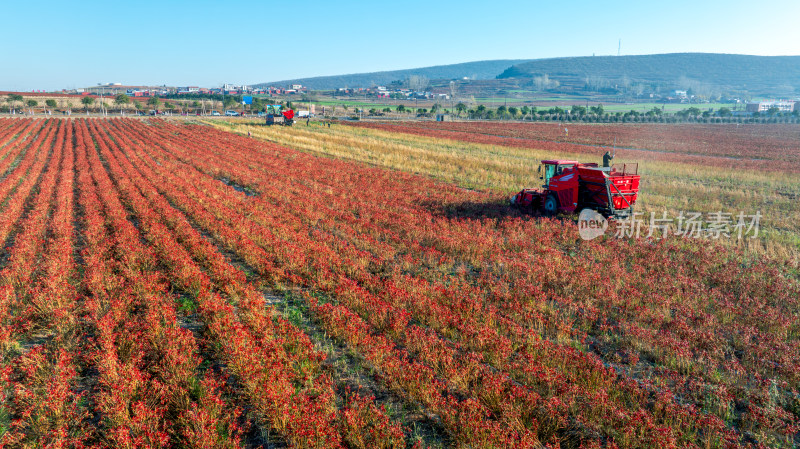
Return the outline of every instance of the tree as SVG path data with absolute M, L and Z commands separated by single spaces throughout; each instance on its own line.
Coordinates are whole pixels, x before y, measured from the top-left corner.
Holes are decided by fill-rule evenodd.
M 255 97 L 252 102 L 250 106 L 251 107 L 251 111 L 253 110 L 259 112 L 263 111 L 265 109 L 265 105 L 262 99 L 257 97 Z
M 94 98 L 87 96 L 86 96 L 81 99 L 81 102 L 85 107 L 87 115 L 88 115 L 88 107 L 94 103 Z
M 6 100 L 11 106 L 12 110 L 14 108 L 14 104 L 17 102 L 23 103 L 23 98 L 21 95 L 17 94 L 9 94 Z
M 119 94 L 114 97 L 114 103 L 119 106 L 122 106 L 130 103 L 130 97 L 124 94 Z
M 770 117 L 773 117 L 779 113 L 780 111 L 778 108 L 773 106 L 774 107 L 770 107 L 767 111 L 767 115 Z
M 401 104 L 397 106 L 396 110 L 401 113 L 406 111 L 405 105 Z
M 429 81 L 427 77 L 419 75 L 410 75 L 407 79 L 407 84 L 410 89 L 415 92 L 424 92 L 427 88 L 429 84 Z
M 159 98 L 154 96 L 155 97 L 151 97 L 147 102 L 147 104 L 151 106 L 155 109 L 159 109 L 158 108 L 160 104 L 161 103 Z
M 451 99 L 455 100 L 456 95 L 458 92 L 458 85 L 454 82 L 456 81 L 450 81 L 449 85 L 450 95 Z
M 476 109 L 476 111 L 479 116 L 483 116 L 486 112 L 487 110 L 486 106 L 485 106 L 481 104 Z
M 512 118 L 516 118 L 518 114 L 519 111 L 518 108 L 512 106 L 508 108 L 508 112 L 511 116 Z
M 26 102 L 29 108 L 31 108 L 31 113 L 32 111 L 32 109 L 38 105 L 38 102 L 36 100 L 30 99 Z
M 456 110 L 459 117 L 467 108 L 467 107 L 463 102 L 459 102 L 455 107 Z
M 572 105 L 570 113 L 574 115 L 583 116 L 586 112 L 586 107 L 577 105 Z
M 498 106 L 496 114 L 497 113 L 498 118 L 504 118 L 508 111 L 505 105 L 502 106 Z
M 719 117 L 728 117 L 732 115 L 732 113 L 730 109 L 726 107 L 723 107 L 718 110 Z
M 174 109 L 174 105 L 168 102 L 165 102 L 164 104 L 164 108 L 167 110 L 172 111 L 170 110 Z
M 129 99 L 131 98 L 124 94 L 119 93 L 121 94 L 117 94 L 114 98 L 114 103 L 122 109 L 123 106 L 129 104 L 131 100 Z
M 697 107 L 691 107 L 686 110 L 686 112 L 687 114 L 696 118 L 697 116 L 701 114 L 701 110 Z
M 52 109 L 56 109 L 54 108 L 58 105 L 57 104 L 56 100 L 52 99 L 47 99 L 45 102 L 46 106 Z

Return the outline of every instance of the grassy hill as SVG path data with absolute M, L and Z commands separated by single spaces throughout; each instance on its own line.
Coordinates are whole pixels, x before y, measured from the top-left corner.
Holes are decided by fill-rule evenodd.
M 630 86 L 638 84 L 647 86 L 647 90 L 672 89 L 687 89 L 712 91 L 723 93 L 775 96 L 800 96 L 800 56 L 760 56 L 702 53 L 676 53 L 668 54 L 625 56 L 598 56 L 540 59 L 514 65 L 501 73 L 497 78 L 526 80 L 533 86 L 538 78 L 539 87 L 545 74 L 552 81 L 557 81 L 562 90 L 576 89 L 591 90 L 614 89 L 623 84 Z
M 460 79 L 464 77 L 479 80 L 494 79 L 501 72 L 513 65 L 526 62 L 531 60 L 518 59 L 520 60 L 492 60 L 400 70 L 332 76 L 325 76 L 275 81 L 255 84 L 256 87 L 269 86 L 284 86 L 290 84 L 301 84 L 315 90 L 328 90 L 347 86 L 351 88 L 368 87 L 375 85 L 384 85 L 394 81 L 403 80 L 412 75 L 424 76 L 431 80 L 442 79 Z

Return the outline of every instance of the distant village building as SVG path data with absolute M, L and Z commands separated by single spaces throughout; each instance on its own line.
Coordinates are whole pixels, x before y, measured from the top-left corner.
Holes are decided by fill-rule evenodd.
M 252 91 L 252 87 L 245 85 L 238 85 L 226 83 L 221 87 L 221 93 L 233 95 L 246 93 Z
M 773 108 L 777 108 L 780 113 L 790 113 L 798 109 L 800 102 L 794 101 L 764 101 L 760 102 L 746 103 L 746 111 L 749 112 L 760 112 L 758 113 L 766 112 Z
M 97 95 L 111 95 L 124 94 L 133 97 L 138 97 L 151 95 L 152 93 L 159 92 L 175 91 L 174 87 L 162 87 L 144 86 L 128 86 L 117 83 L 110 83 L 97 86 L 86 87 L 82 89 L 76 89 L 80 93 L 87 93 Z M 135 93 L 140 92 L 138 95 Z

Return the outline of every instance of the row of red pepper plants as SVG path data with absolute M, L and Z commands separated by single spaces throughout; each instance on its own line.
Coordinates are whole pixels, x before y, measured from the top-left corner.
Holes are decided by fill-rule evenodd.
M 526 441 L 526 431 L 547 442 L 571 434 L 629 445 L 711 443 L 744 443 L 743 430 L 794 437 L 797 417 L 791 412 L 796 395 L 796 322 L 791 319 L 798 287 L 771 268 L 753 270 L 740 268 L 735 254 L 709 253 L 682 243 L 586 245 L 575 249 L 589 258 L 563 255 L 565 244 L 574 245 L 574 233 L 554 222 L 528 223 L 524 219 L 501 222 L 448 219 L 431 210 L 431 204 L 465 200 L 465 192 L 416 178 L 315 158 L 219 132 L 161 124 L 151 127 L 130 122 L 115 122 L 120 134 L 151 136 L 128 155 L 131 160 L 149 153 L 138 170 L 160 180 L 161 193 L 264 275 L 283 274 L 283 282 L 298 282 L 333 299 L 337 305 L 312 305 L 322 323 L 332 327 L 334 313 L 357 314 L 387 343 L 406 348 L 397 358 L 432 371 L 430 378 L 448 383 L 444 398 L 456 393 L 479 401 L 493 421 L 525 423 L 499 439 Z M 480 394 L 496 372 L 505 388 L 520 387 L 528 417 L 519 419 L 520 407 L 501 406 Z M 253 189 L 260 194 L 250 199 L 211 178 L 224 178 Z M 269 264 L 235 242 L 245 236 L 267 252 Z M 365 346 L 353 332 L 341 331 L 341 337 L 365 352 L 382 345 Z M 234 235 L 208 217 L 208 213 L 240 233 Z M 433 347 L 450 356 L 445 364 L 432 353 Z M 563 420 L 551 420 L 555 406 L 562 407 Z M 725 374 L 721 382 L 709 375 L 709 367 Z M 657 282 L 664 275 L 678 279 L 669 286 Z M 206 212 L 191 211 L 191 203 L 202 204 Z M 185 195 L 187 207 L 176 203 L 179 195 Z M 628 278 L 633 281 L 626 286 L 612 280 Z M 778 319 L 765 323 L 762 312 Z M 381 369 L 382 354 L 372 359 Z M 712 312 L 699 316 L 710 303 Z M 593 351 L 574 350 L 577 344 Z M 528 407 L 541 396 L 538 407 Z M 519 400 L 513 393 L 503 399 Z M 215 203 L 228 200 L 227 208 Z M 766 288 L 773 281 L 781 287 Z
M 4 415 L 15 418 L 4 425 L 8 426 L 0 441 L 4 445 L 21 445 L 39 442 L 46 444 L 70 440 L 69 421 L 80 421 L 80 411 L 76 404 L 77 396 L 71 394 L 70 385 L 77 373 L 75 368 L 76 348 L 67 342 L 70 336 L 72 312 L 69 304 L 73 298 L 69 279 L 72 275 L 71 252 L 63 253 L 64 246 L 71 247 L 72 224 L 69 218 L 72 211 L 70 181 L 73 176 L 73 147 L 64 143 L 72 134 L 65 124 L 51 122 L 46 124 L 39 135 L 26 148 L 23 142 L 30 136 L 22 134 L 16 143 L 23 156 L 16 170 L 2 180 L 3 188 L 12 188 L 5 203 L 3 234 L 4 240 L 13 233 L 14 246 L 7 250 L 8 260 L 0 272 L 2 311 L 3 398 L 2 407 Z M 49 343 L 22 344 L 32 332 L 52 327 Z M 30 203 L 26 212 L 24 207 L 30 195 Z M 52 233 L 52 239 L 44 240 L 48 232 Z M 58 195 L 66 190 L 70 196 Z

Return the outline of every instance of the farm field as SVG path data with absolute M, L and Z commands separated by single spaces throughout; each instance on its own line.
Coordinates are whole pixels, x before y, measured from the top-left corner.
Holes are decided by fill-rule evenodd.
M 278 128 L 215 121 L 215 126 L 159 120 L 109 119 L 37 120 L 0 119 L 0 351 L 0 441 L 7 447 L 300 447 L 307 448 L 498 447 L 752 447 L 800 445 L 800 285 L 796 259 L 762 256 L 712 241 L 685 239 L 581 239 L 573 223 L 521 214 L 498 202 L 498 185 L 517 181 L 528 161 L 515 147 L 498 147 L 347 126 Z M 462 153 L 462 159 L 460 176 L 443 168 Z M 772 181 L 750 172 L 744 181 L 755 185 Z M 698 179 L 722 168 L 707 171 L 679 168 Z M 498 165 L 478 168 L 490 159 Z
M 627 158 L 648 157 L 644 152 L 658 152 L 663 154 L 649 156 L 667 161 L 687 161 L 699 164 L 745 169 L 756 168 L 782 172 L 800 173 L 800 126 L 790 125 L 760 125 L 640 124 L 600 124 L 492 122 L 443 122 L 417 121 L 400 124 L 387 124 L 372 122 L 355 123 L 359 126 L 484 143 L 526 147 L 534 147 L 544 141 L 611 147 L 616 143 L 620 150 L 619 156 Z M 562 147 L 575 152 L 587 153 L 584 149 Z
M 767 143 L 759 160 L 697 154 L 702 148 L 711 147 L 714 127 L 687 125 L 671 125 L 670 133 L 658 132 L 662 125 L 653 125 L 658 145 L 672 150 L 633 150 L 617 149 L 615 162 L 638 162 L 642 185 L 637 210 L 643 211 L 643 219 L 649 220 L 652 214 L 676 216 L 682 211 L 707 214 L 715 212 L 761 214 L 758 238 L 725 240 L 753 251 L 789 258 L 800 258 L 800 185 L 797 140 L 792 140 L 799 128 L 792 125 L 764 125 L 776 131 L 772 137 L 755 127 L 738 136 L 750 144 L 741 144 L 724 135 L 731 128 L 717 128 L 723 135 L 718 141 L 730 143 L 733 149 L 710 149 L 709 153 L 729 153 L 746 151 L 762 137 Z M 591 162 L 601 162 L 605 148 L 554 140 L 560 127 L 553 124 L 513 124 L 505 129 L 506 123 L 448 123 L 422 122 L 382 123 L 364 122 L 352 126 L 332 124 L 330 128 L 322 126 L 297 126 L 290 129 L 274 129 L 255 126 L 225 124 L 214 122 L 216 126 L 259 137 L 316 154 L 342 158 L 429 176 L 467 188 L 494 192 L 494 204 L 504 205 L 509 195 L 523 188 L 538 185 L 536 169 L 542 159 L 563 158 Z M 614 135 L 626 136 L 627 142 L 644 142 L 648 127 L 644 125 L 584 125 L 575 130 L 569 125 L 570 139 L 613 143 Z M 437 129 L 438 125 L 455 128 L 473 126 L 472 132 Z M 500 136 L 496 134 L 543 136 L 538 139 Z

